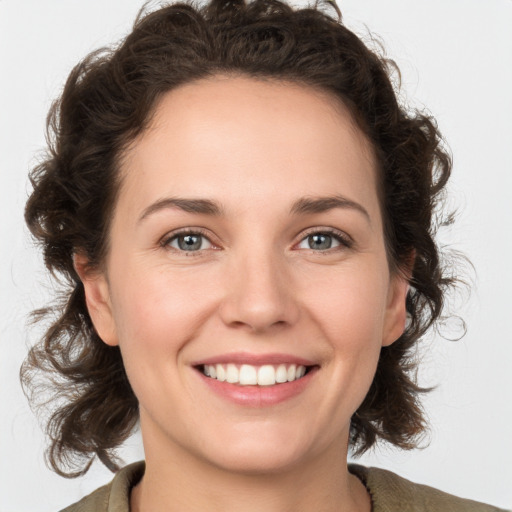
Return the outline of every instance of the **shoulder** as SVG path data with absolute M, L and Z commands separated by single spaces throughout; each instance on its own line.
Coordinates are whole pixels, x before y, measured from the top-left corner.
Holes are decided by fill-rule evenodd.
M 129 512 L 129 506 L 130 490 L 140 479 L 144 472 L 145 466 L 144 462 L 139 462 L 129 465 L 119 471 L 110 483 L 99 488 L 79 501 L 62 510 L 61 512 Z
M 431 487 L 413 482 L 401 477 L 390 471 L 378 468 L 368 468 L 351 463 L 350 471 L 361 479 L 367 488 L 372 498 L 373 504 L 373 512 L 394 512 L 398 510 L 405 512 L 436 512 L 440 511 L 447 512 L 505 512 L 501 509 L 471 500 L 460 498 Z

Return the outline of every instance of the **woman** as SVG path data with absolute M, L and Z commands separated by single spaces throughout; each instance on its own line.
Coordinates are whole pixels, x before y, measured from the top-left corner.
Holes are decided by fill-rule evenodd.
M 50 419 L 50 461 L 57 472 L 77 475 L 86 471 L 94 455 L 115 470 L 113 451 L 140 422 L 147 462 L 123 469 L 111 483 L 68 510 L 290 510 L 497 510 L 415 485 L 386 472 L 345 464 L 349 445 L 361 454 L 381 439 L 401 447 L 412 448 L 425 427 L 410 357 L 417 341 L 440 317 L 445 289 L 453 282 L 442 269 L 433 236 L 433 213 L 450 173 L 450 161 L 433 121 L 419 114 L 409 115 L 398 106 L 385 63 L 335 20 L 315 10 L 294 10 L 278 2 L 260 1 L 250 4 L 213 2 L 200 10 L 181 3 L 142 17 L 121 47 L 109 54 L 94 54 L 74 69 L 50 120 L 56 136 L 48 157 L 33 173 L 34 191 L 26 207 L 27 224 L 44 247 L 47 266 L 68 278 L 71 289 L 63 312 L 28 358 L 22 374 L 29 387 L 35 370 L 44 369 L 63 379 L 58 387 L 66 400 Z

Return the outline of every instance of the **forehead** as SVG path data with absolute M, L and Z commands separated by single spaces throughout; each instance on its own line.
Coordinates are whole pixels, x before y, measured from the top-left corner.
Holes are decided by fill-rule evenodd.
M 240 77 L 217 76 L 181 86 L 165 94 L 156 106 L 151 122 L 143 134 L 131 144 L 124 157 L 121 168 L 122 188 L 139 207 L 161 195 L 221 196 L 236 187 L 238 195 L 247 190 L 247 197 L 254 201 L 260 193 L 260 201 L 293 201 L 293 195 L 324 195 L 333 193 L 332 187 L 337 183 L 349 193 L 371 201 L 375 195 L 375 159 L 370 145 L 345 106 L 334 94 L 296 83 Z

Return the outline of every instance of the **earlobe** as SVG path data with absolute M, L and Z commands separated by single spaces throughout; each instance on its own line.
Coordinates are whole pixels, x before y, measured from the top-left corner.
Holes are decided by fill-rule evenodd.
M 111 304 L 109 288 L 107 279 L 104 273 L 92 270 L 88 266 L 88 261 L 87 257 L 80 253 L 75 253 L 73 257 L 74 267 L 84 287 L 85 298 L 88 311 L 96 331 L 101 339 L 108 345 L 113 346 L 118 345 L 117 335 L 115 325 Z

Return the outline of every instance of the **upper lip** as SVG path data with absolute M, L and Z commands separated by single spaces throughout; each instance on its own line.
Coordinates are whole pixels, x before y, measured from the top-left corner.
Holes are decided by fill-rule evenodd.
M 246 364 L 255 366 L 259 366 L 267 364 L 271 364 L 275 365 L 280 364 L 293 364 L 305 366 L 311 366 L 318 365 L 314 361 L 293 355 L 282 353 L 253 354 L 245 352 L 239 352 L 235 353 L 231 353 L 218 355 L 199 360 L 193 363 L 192 366 L 223 364 L 227 364 L 231 363 L 236 364 Z

